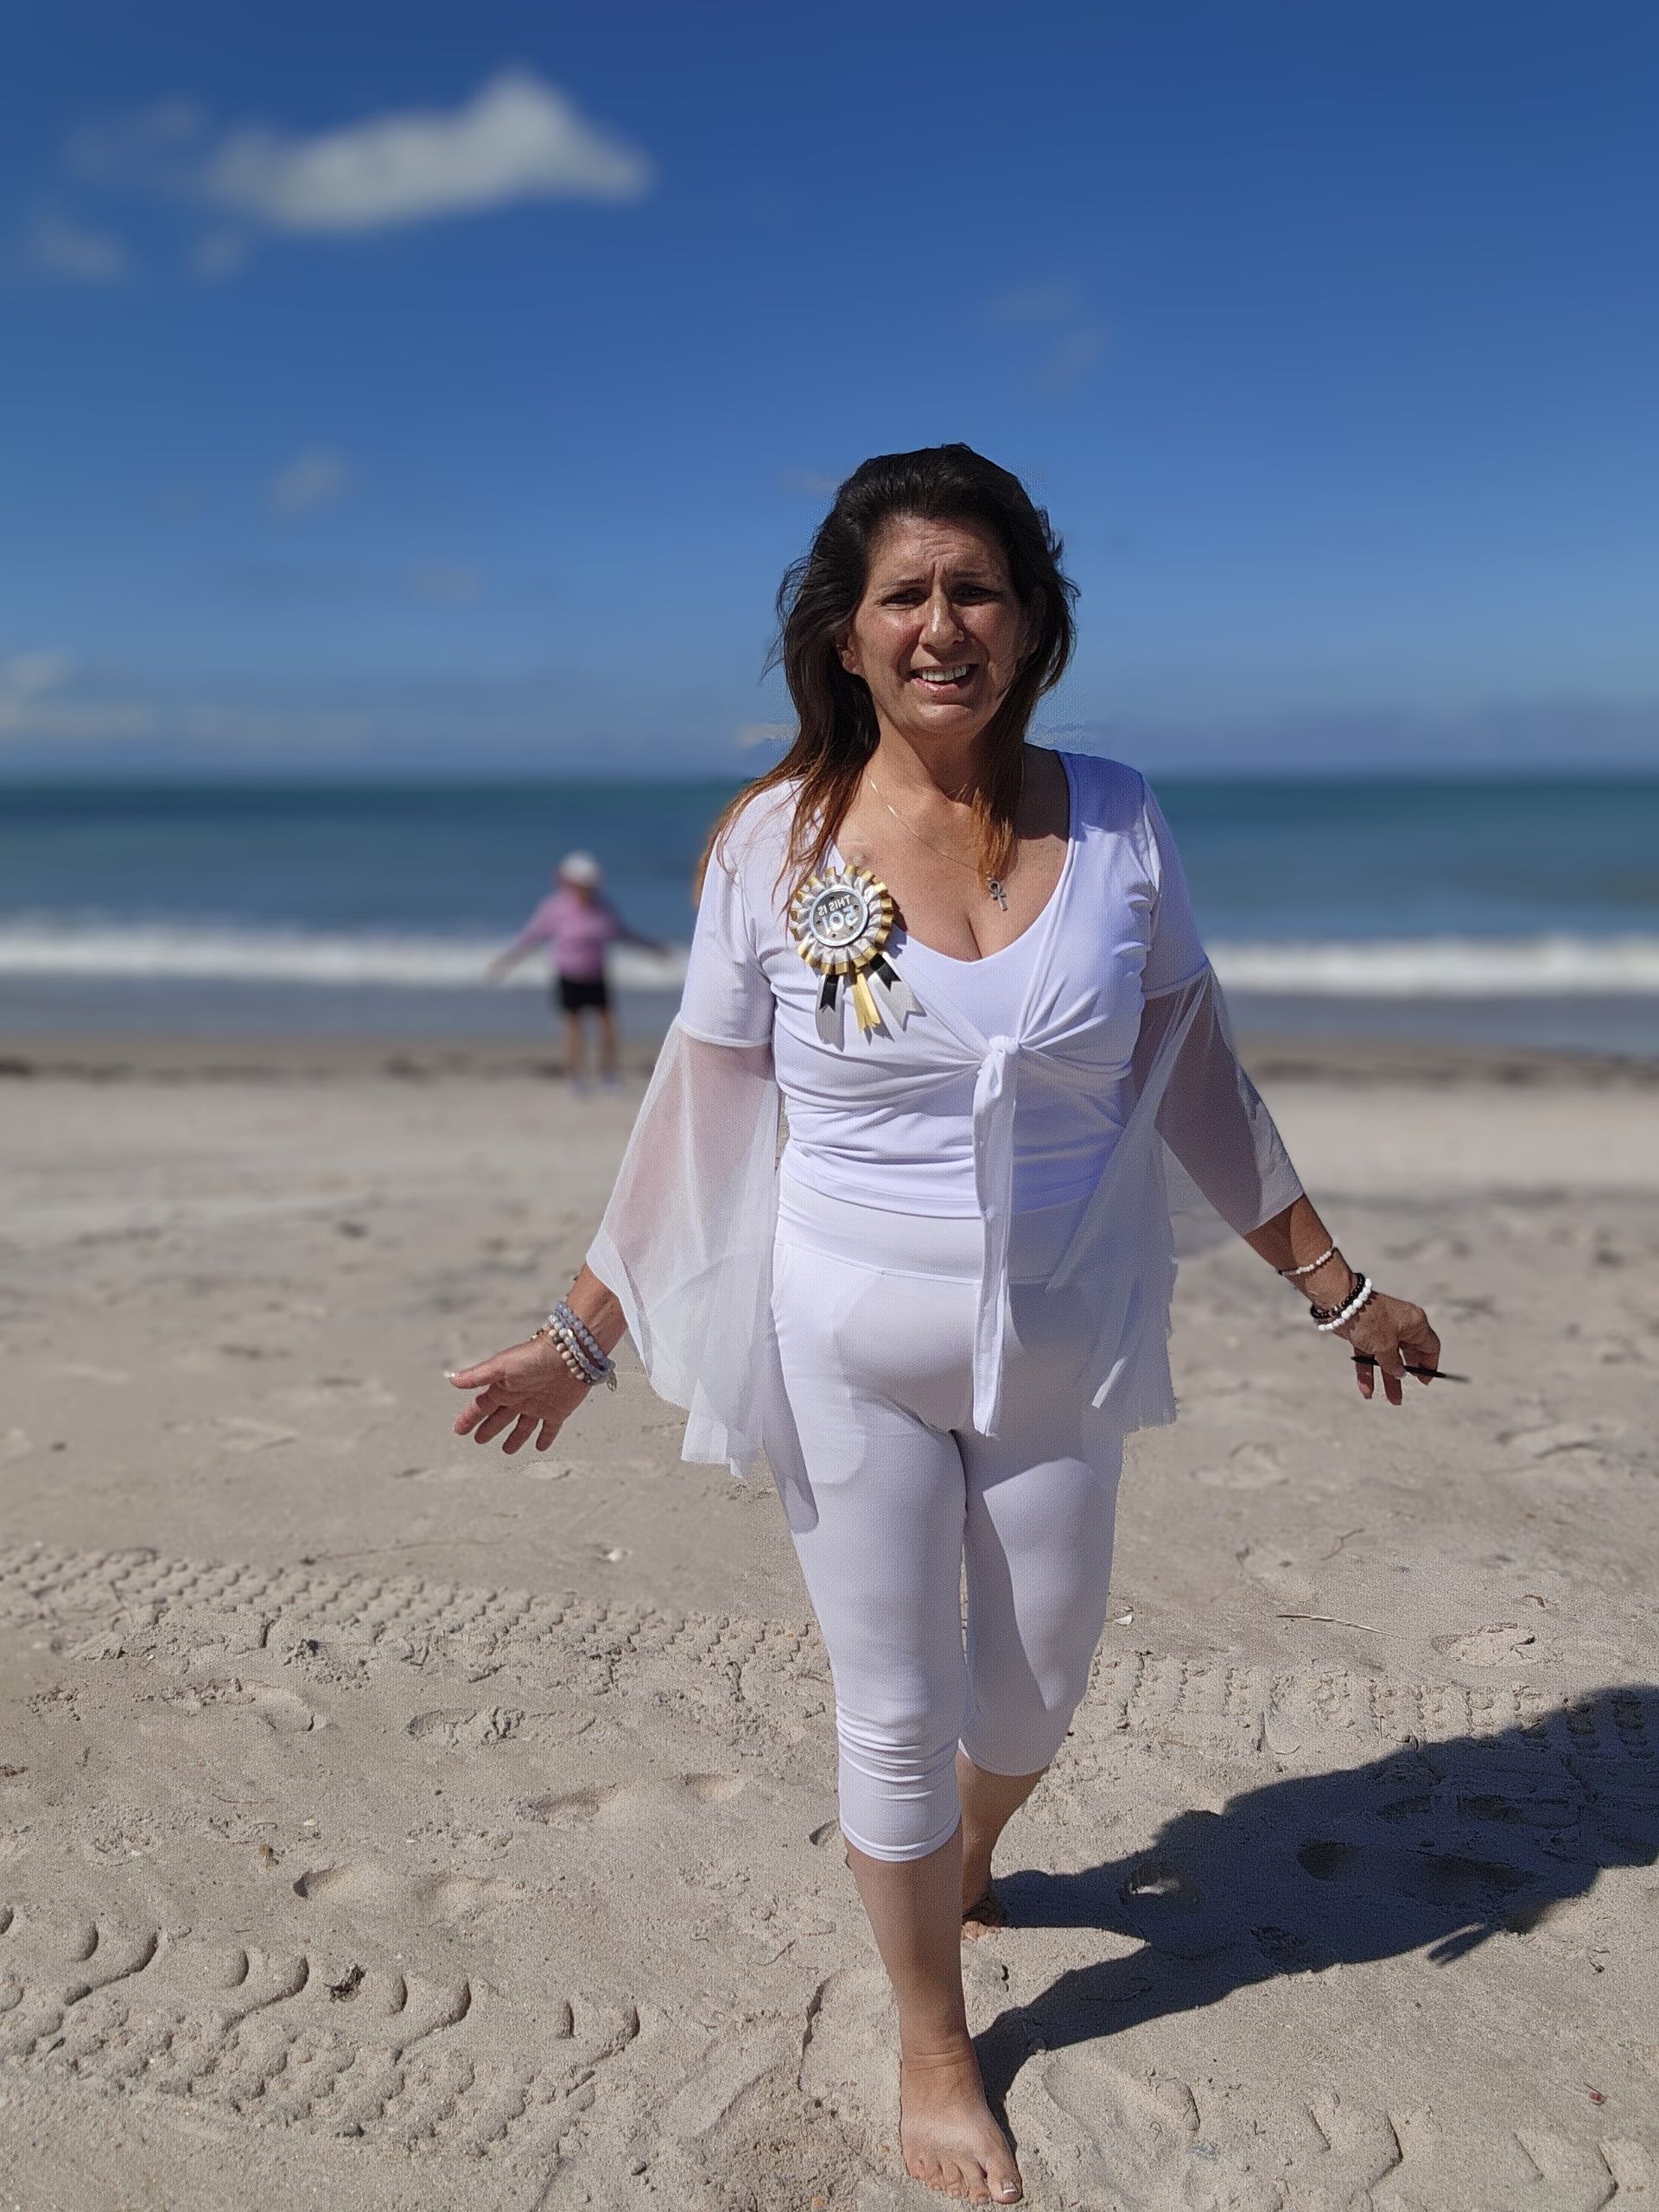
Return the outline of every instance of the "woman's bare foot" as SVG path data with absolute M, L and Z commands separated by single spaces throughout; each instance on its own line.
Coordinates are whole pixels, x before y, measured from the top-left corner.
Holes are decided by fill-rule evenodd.
M 989 2110 L 971 2039 L 965 2036 L 940 2051 L 905 2056 L 900 2068 L 900 2147 L 909 2175 L 941 2192 L 972 2202 L 1014 2203 L 1021 2200 L 1023 2188 L 1009 2144 Z
M 964 1938 L 977 1941 L 982 1935 L 1007 1927 L 1009 1916 L 1007 1911 L 988 1878 L 971 1902 L 965 1903 L 963 1910 L 962 1927 Z

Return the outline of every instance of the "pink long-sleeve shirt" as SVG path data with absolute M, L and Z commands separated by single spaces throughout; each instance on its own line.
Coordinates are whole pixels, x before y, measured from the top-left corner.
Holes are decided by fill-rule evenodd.
M 596 982 L 603 976 L 606 950 L 615 941 L 641 942 L 602 897 L 589 901 L 568 887 L 560 887 L 542 900 L 504 957 L 513 959 L 538 944 L 546 944 L 557 974 L 573 982 Z

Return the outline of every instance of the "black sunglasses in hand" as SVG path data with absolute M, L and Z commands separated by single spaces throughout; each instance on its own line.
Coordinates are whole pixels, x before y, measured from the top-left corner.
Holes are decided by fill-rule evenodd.
M 1466 1376 L 1441 1369 L 1432 1369 L 1409 1363 L 1402 1363 L 1407 1373 L 1425 1377 L 1431 1381 L 1438 1380 L 1466 1382 L 1471 1379 Z M 1376 1356 L 1356 1352 L 1352 1357 L 1355 1365 L 1375 1368 L 1378 1363 Z

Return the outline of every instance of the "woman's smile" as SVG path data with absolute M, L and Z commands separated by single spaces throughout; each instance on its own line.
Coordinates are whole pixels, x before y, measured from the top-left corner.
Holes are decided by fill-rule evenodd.
M 966 691 L 977 671 L 977 665 L 970 663 L 961 663 L 945 669 L 919 668 L 912 671 L 912 679 L 921 684 L 925 690 L 940 695 L 949 694 L 958 695 Z

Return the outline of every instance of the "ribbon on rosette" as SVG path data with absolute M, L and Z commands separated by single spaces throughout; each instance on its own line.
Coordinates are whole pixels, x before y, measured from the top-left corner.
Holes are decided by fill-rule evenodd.
M 922 1008 L 886 950 L 895 920 L 894 901 L 887 886 L 867 869 L 849 865 L 807 877 L 791 901 L 788 920 L 798 954 L 822 979 L 816 1015 L 817 1032 L 827 1045 L 840 1042 L 839 1000 L 844 988 L 848 992 L 863 1035 L 886 1034 Z

